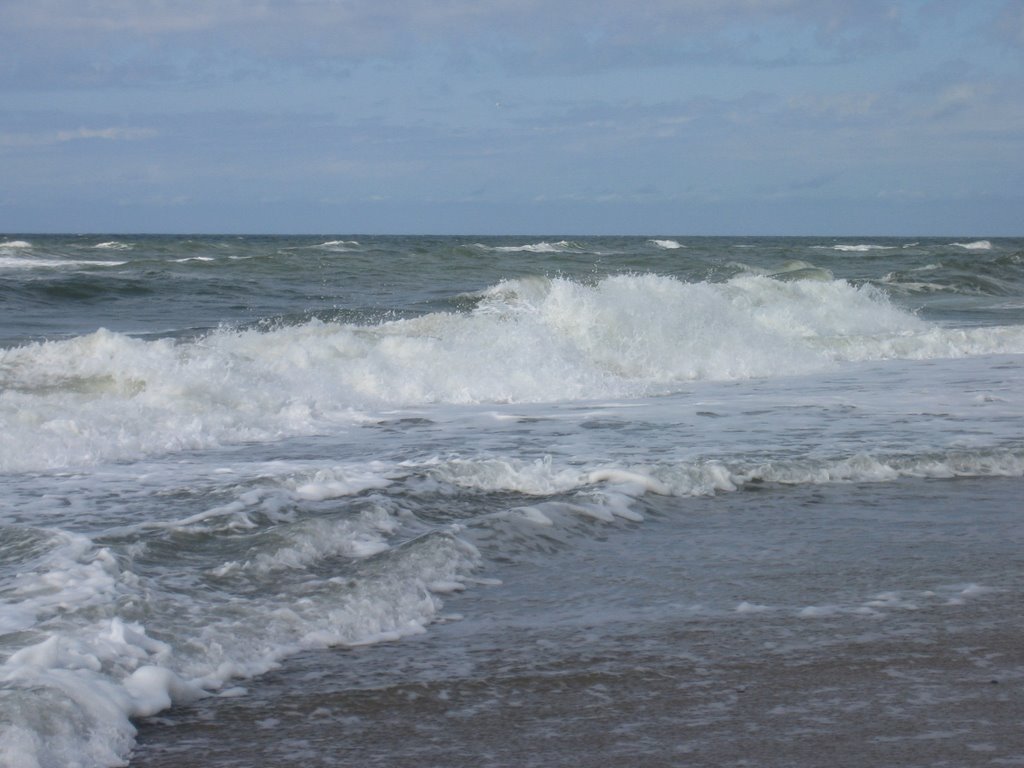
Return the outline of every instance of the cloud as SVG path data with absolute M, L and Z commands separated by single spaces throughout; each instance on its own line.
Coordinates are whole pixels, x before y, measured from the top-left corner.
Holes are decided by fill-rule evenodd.
M 898 5 L 877 0 L 632 0 L 407 0 L 137 0 L 5 0 L 0 6 L 0 27 L 6 30 L 4 51 L 0 51 L 0 70 L 11 85 L 28 83 L 94 85 L 194 78 L 197 65 L 213 76 L 232 77 L 270 62 L 330 73 L 324 62 L 360 62 L 376 59 L 403 59 L 428 49 L 448 56 L 460 66 L 494 66 L 519 72 L 584 72 L 686 61 L 722 61 L 781 64 L 855 56 L 912 39 Z M 803 39 L 801 45 L 781 47 L 779 39 Z
M 130 141 L 154 137 L 158 134 L 155 130 L 146 128 L 122 127 L 112 127 L 99 129 L 81 128 L 73 130 L 58 131 L 55 136 L 57 142 L 73 141 L 83 139 L 128 140 Z
M 1024 53 L 1024 6 L 1017 0 L 1009 0 L 1001 10 L 992 26 L 995 37 L 1007 45 L 1017 49 L 1019 53 Z
M 269 189 L 295 211 L 308 199 L 424 204 L 446 199 L 509 206 L 537 199 L 628 208 L 697 201 L 763 198 L 781 204 L 799 200 L 877 199 L 879 190 L 903 190 L 909 195 L 948 189 L 1017 190 L 1024 147 L 1024 87 L 1017 56 L 992 39 L 992 22 L 1001 12 L 1006 44 L 1021 40 L 1022 5 L 984 0 L 656 0 L 0 0 L 0 90 L 0 146 L 7 178 L 33 184 L 41 209 L 70 189 L 87 201 L 189 198 L 195 209 L 260 205 Z
M 69 31 L 83 34 L 111 32 L 151 35 L 173 34 L 251 22 L 265 15 L 267 3 L 255 2 L 248 3 L 237 0 L 219 0 L 216 4 L 186 0 L 97 0 L 93 2 L 76 2 L 72 0 L 7 0 L 0 16 L 6 23 L 26 30 Z
M 151 138 L 157 136 L 158 132 L 152 128 L 129 127 L 88 128 L 80 127 L 75 129 L 40 132 L 22 132 L 0 133 L 0 147 L 31 147 L 44 146 L 84 140 L 133 141 Z
M 990 102 L 990 98 L 995 89 L 991 83 L 963 82 L 955 82 L 946 87 L 936 98 L 931 116 L 936 119 L 947 117 L 968 110 L 986 107 Z
M 806 117 L 810 117 L 831 122 L 844 123 L 854 120 L 877 118 L 881 97 L 878 92 L 801 93 L 791 96 L 788 100 L 788 107 Z

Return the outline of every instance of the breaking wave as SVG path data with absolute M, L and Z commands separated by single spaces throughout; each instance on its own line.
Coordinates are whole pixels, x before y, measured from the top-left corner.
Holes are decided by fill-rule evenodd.
M 36 343 L 0 352 L 0 430 L 7 436 L 0 448 L 0 471 L 53 468 L 195 448 L 318 433 L 357 421 L 382 408 L 443 404 L 520 403 L 643 397 L 672 393 L 694 381 L 777 377 L 810 373 L 852 361 L 943 358 L 1024 351 L 1024 329 L 1017 327 L 950 329 L 932 325 L 890 303 L 883 291 L 870 285 L 855 286 L 816 274 L 813 279 L 781 279 L 745 274 L 723 283 L 689 283 L 658 275 L 620 275 L 592 283 L 539 277 L 504 281 L 475 296 L 471 311 L 435 313 L 371 325 L 319 321 L 269 329 L 222 329 L 196 340 L 145 340 L 105 330 L 67 340 Z

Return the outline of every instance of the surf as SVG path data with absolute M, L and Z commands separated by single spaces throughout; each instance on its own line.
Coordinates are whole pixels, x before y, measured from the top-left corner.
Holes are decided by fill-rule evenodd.
M 893 304 L 879 288 L 837 280 L 781 279 L 745 274 L 721 283 L 688 283 L 666 275 L 614 275 L 590 282 L 566 278 L 533 278 L 502 281 L 472 297 L 470 309 L 362 325 L 313 319 L 300 325 L 241 329 L 225 327 L 196 339 L 144 339 L 104 330 L 66 340 L 39 342 L 0 351 L 0 427 L 8 437 L 0 451 L 0 471 L 48 469 L 127 457 L 318 433 L 350 425 L 381 409 L 443 404 L 528 403 L 659 396 L 680 391 L 692 382 L 801 375 L 856 361 L 947 357 L 1024 352 L 1024 329 L 1013 327 L 955 329 L 938 327 Z

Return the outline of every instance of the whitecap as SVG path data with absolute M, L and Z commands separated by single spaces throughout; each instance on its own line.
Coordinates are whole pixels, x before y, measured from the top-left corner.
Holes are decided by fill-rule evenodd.
M 359 247 L 360 242 L 352 240 L 330 240 L 313 247 L 334 252 L 346 252 Z
M 32 247 L 31 243 L 21 240 L 14 240 L 12 241 L 0 242 L 0 248 L 15 249 L 26 249 Z
M 673 250 L 687 247 L 677 241 L 669 239 L 653 239 L 647 241 L 656 247 L 667 250 Z
M 37 269 L 70 269 L 84 267 L 103 267 L 120 266 L 128 263 L 123 261 L 66 260 L 50 259 L 39 259 L 15 257 L 0 257 L 0 269 L 14 270 Z
M 963 243 L 953 243 L 950 245 L 960 247 L 967 250 L 991 250 L 993 246 L 991 242 L 987 240 L 976 241 Z
M 529 244 L 518 246 L 494 246 L 492 250 L 503 252 L 520 252 L 543 253 L 560 253 L 570 251 L 577 247 L 572 243 L 564 240 L 553 243 L 543 241 L 538 243 Z
M 875 250 L 889 250 L 893 247 L 874 244 L 854 244 L 850 245 L 846 244 L 839 244 L 830 247 L 833 250 L 843 252 L 867 252 Z

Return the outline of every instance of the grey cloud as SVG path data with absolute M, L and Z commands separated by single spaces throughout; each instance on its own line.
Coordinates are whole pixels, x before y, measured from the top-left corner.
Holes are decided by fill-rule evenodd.
M 96 128 L 81 127 L 74 129 L 59 130 L 51 133 L 37 134 L 27 134 L 15 135 L 22 139 L 26 145 L 40 145 L 62 143 L 83 140 L 131 141 L 155 137 L 159 134 L 155 129 L 132 127 L 116 127 Z M 6 137 L 0 134 L 0 144 L 4 141 Z
M 617 0 L 397 0 L 220 0 L 216 3 L 185 0 L 6 0 L 0 7 L 0 27 L 7 30 L 5 51 L 0 52 L 0 78 L 11 84 L 41 83 L 82 85 L 189 79 L 205 64 L 209 76 L 234 77 L 266 60 L 330 72 L 323 62 L 357 62 L 375 58 L 401 58 L 425 49 L 442 51 L 464 65 L 468 59 L 523 71 L 586 71 L 648 65 L 682 60 L 786 63 L 821 59 L 822 51 L 772 50 L 771 25 L 803 29 L 828 56 L 852 56 L 908 37 L 905 21 L 891 3 L 876 0 L 638 0 L 627 4 Z

